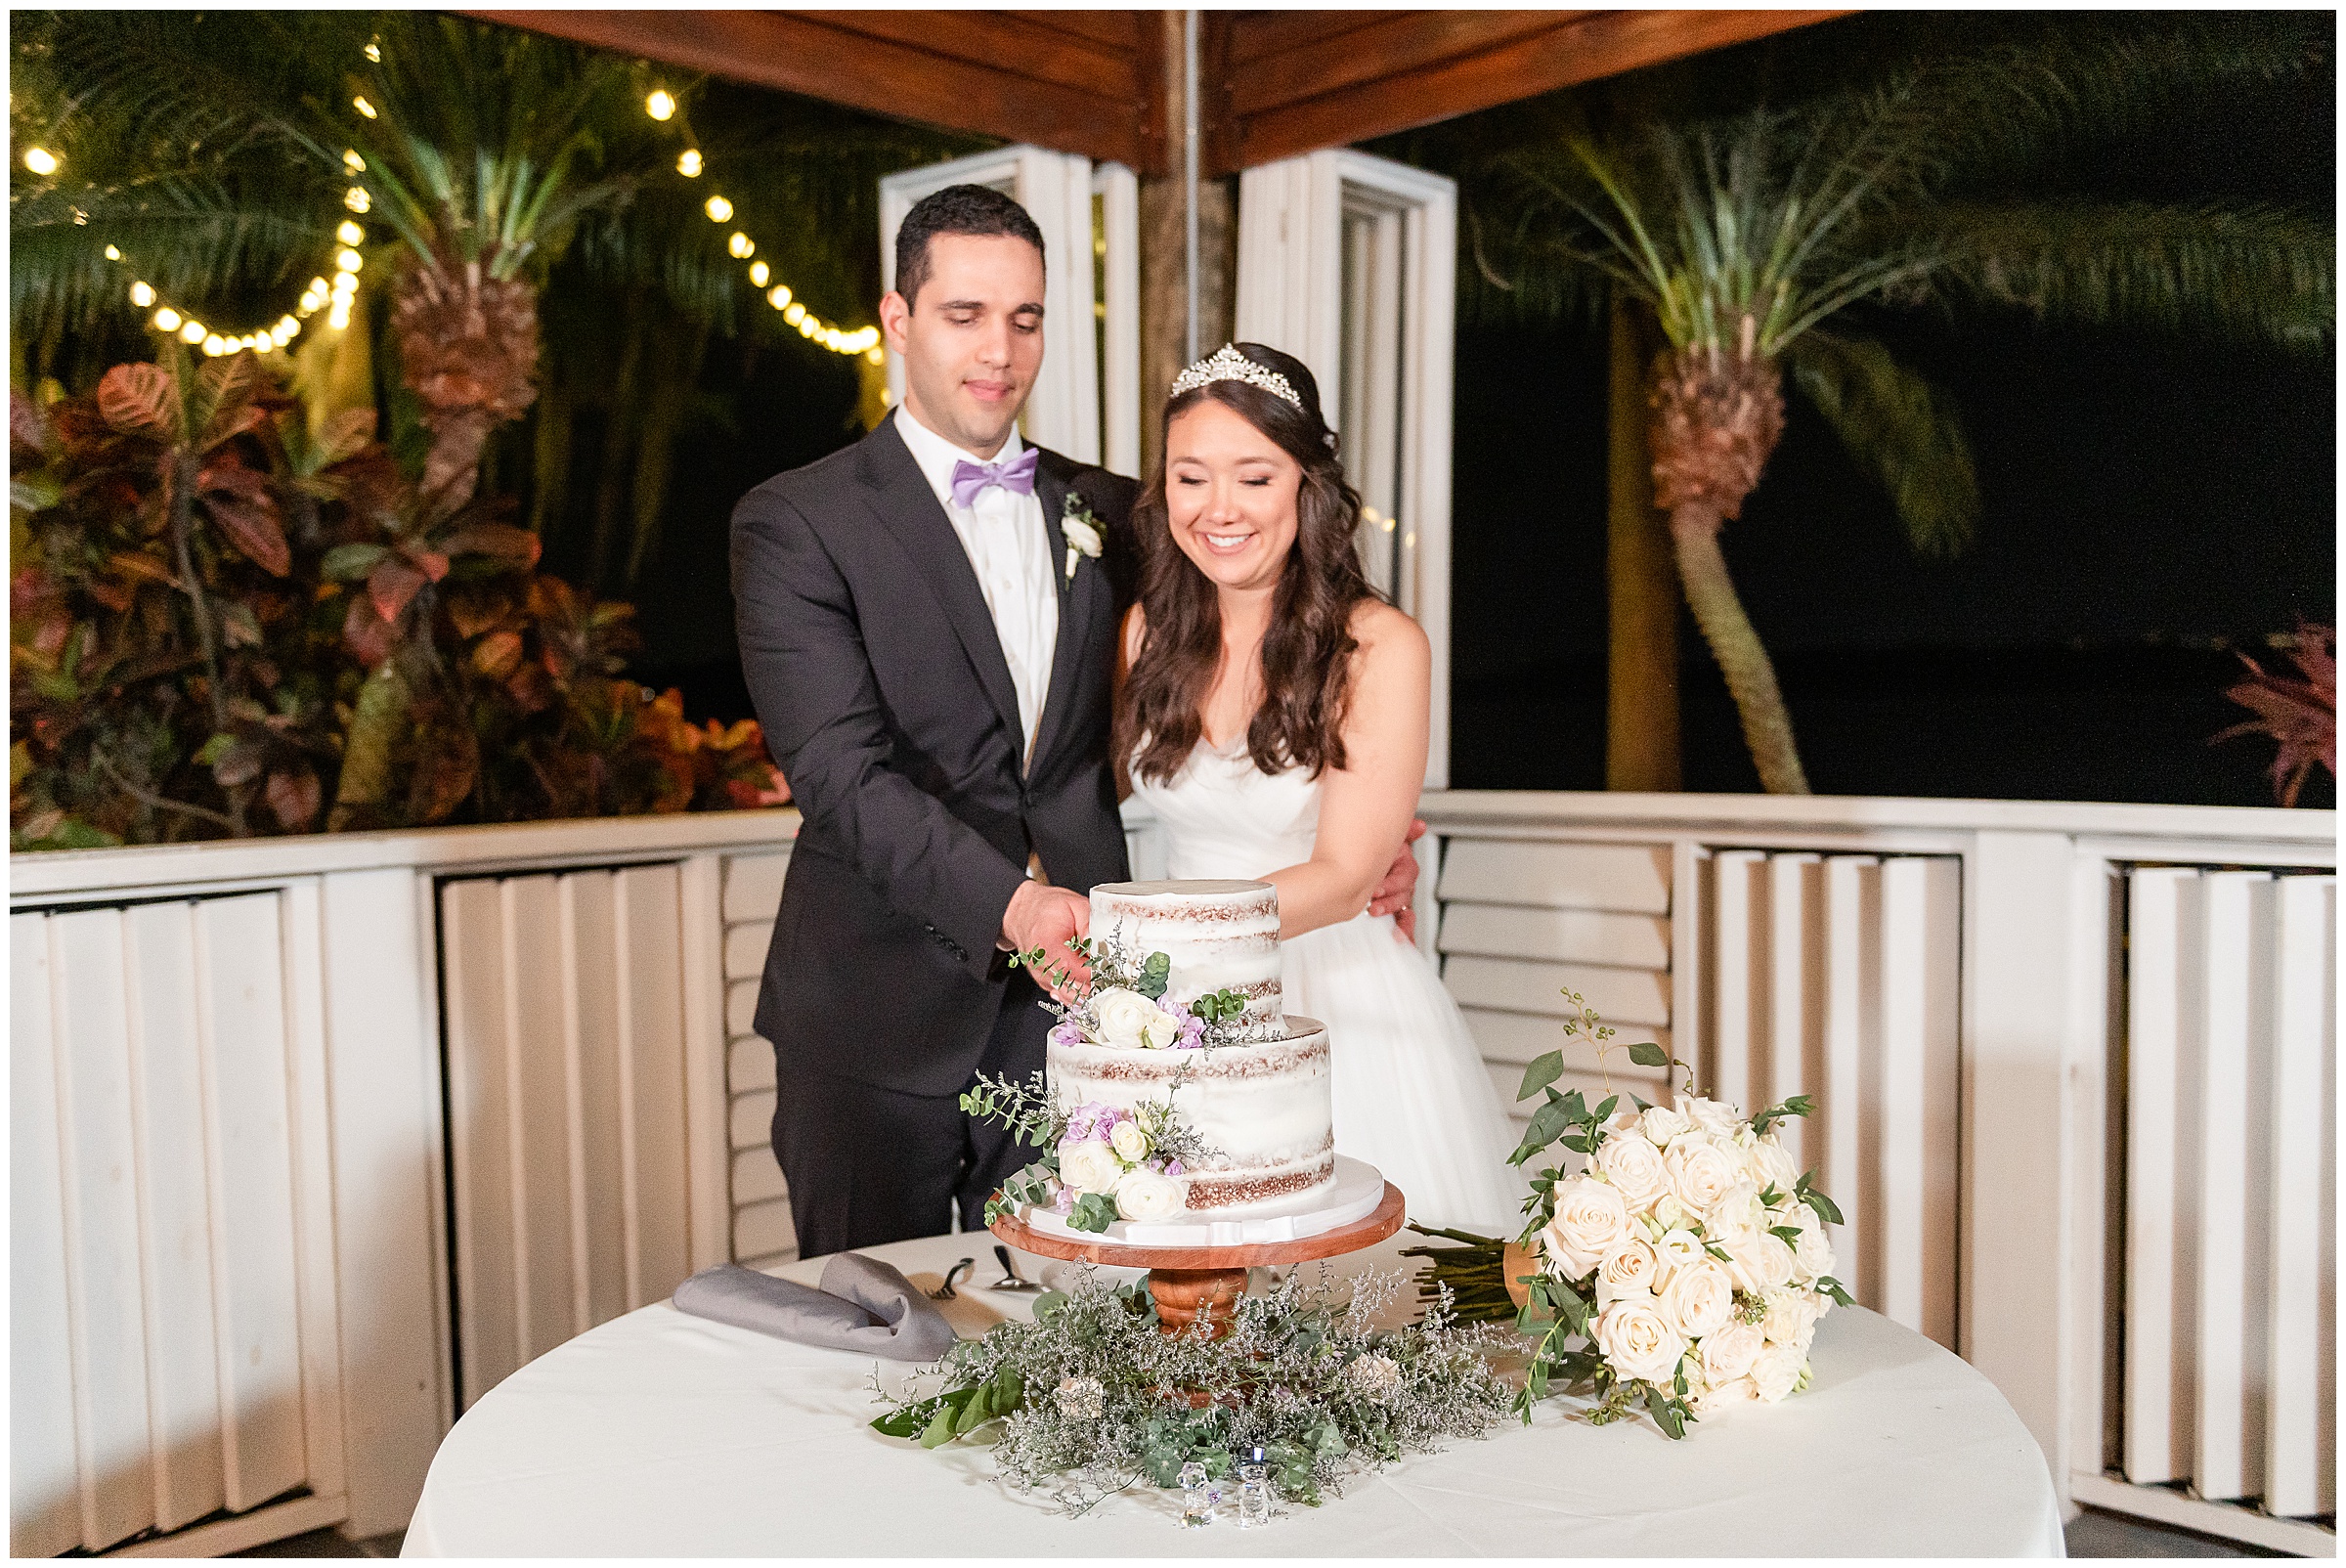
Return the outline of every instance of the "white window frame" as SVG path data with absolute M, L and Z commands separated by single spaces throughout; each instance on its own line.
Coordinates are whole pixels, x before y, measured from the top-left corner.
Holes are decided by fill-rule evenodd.
M 1455 181 L 1350 150 L 1331 150 L 1250 168 L 1240 175 L 1237 336 L 1276 347 L 1302 359 L 1320 384 L 1325 405 L 1343 441 L 1346 473 L 1377 514 L 1363 523 L 1364 559 L 1372 580 L 1421 624 L 1432 645 L 1433 676 L 1426 787 L 1447 788 L 1450 719 L 1451 508 L 1456 208 Z M 1378 548 L 1377 539 L 1398 530 L 1399 549 Z M 1347 277 L 1348 242 L 1356 263 Z
M 1075 459 L 1137 477 L 1140 452 L 1138 179 L 1128 167 L 1021 145 L 885 176 L 880 181 L 883 289 L 895 288 L 894 240 L 906 214 L 922 197 L 953 184 L 978 184 L 1001 191 L 1025 206 L 1046 238 L 1046 355 L 1020 424 L 1028 439 Z M 1095 294 L 1095 195 L 1101 198 L 1107 266 L 1105 299 Z M 892 351 L 886 358 L 891 407 L 903 398 L 903 367 Z M 1105 345 L 1098 324 L 1105 309 Z

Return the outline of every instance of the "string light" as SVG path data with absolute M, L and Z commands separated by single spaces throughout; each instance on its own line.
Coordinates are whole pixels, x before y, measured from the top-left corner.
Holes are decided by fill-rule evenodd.
M 347 149 L 342 158 L 347 171 L 354 175 L 363 174 L 368 167 L 364 159 L 354 149 Z
M 376 109 L 363 96 L 358 96 L 353 98 L 353 107 L 363 117 L 373 119 L 378 117 Z
M 869 326 L 849 331 L 826 324 L 810 314 L 786 284 L 770 283 L 773 272 L 765 260 L 753 260 L 759 246 L 744 230 L 735 230 L 727 239 L 727 252 L 737 260 L 749 262 L 747 275 L 752 286 L 765 290 L 767 300 L 801 335 L 842 355 L 863 355 L 873 366 L 886 363 L 879 327 Z M 645 100 L 646 114 L 656 121 L 668 121 L 674 115 L 678 104 L 665 89 L 656 89 Z M 707 167 L 701 150 L 688 147 L 680 152 L 674 165 L 680 177 L 698 179 Z M 720 193 L 712 193 L 702 206 L 711 222 L 724 225 L 734 217 L 734 204 Z
M 143 281 L 138 281 L 133 283 L 129 292 L 129 296 L 133 305 L 143 309 L 152 305 L 155 301 L 156 296 L 152 286 Z
M 36 146 L 27 149 L 22 157 L 25 165 L 32 173 L 45 177 L 54 174 L 60 166 L 60 159 L 48 150 Z
M 370 209 L 370 197 L 365 187 L 353 185 L 346 192 L 344 201 L 347 208 L 354 213 L 365 214 Z
M 182 319 L 177 312 L 166 306 L 156 311 L 152 319 L 152 325 L 158 331 L 173 332 L 180 327 Z

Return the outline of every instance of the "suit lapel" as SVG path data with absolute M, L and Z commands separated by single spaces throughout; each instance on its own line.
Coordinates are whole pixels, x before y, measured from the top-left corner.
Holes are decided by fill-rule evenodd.
M 967 552 L 925 476 L 891 419 L 884 420 L 862 445 L 862 473 L 867 506 L 908 554 L 934 594 L 991 704 L 1014 738 L 1014 756 L 1022 753 L 1024 742 L 1013 682 L 996 629 Z
M 1072 463 L 1046 450 L 1038 462 L 1036 494 L 1042 507 L 1047 556 L 1059 596 L 1059 618 L 1051 674 L 1030 767 L 1038 765 L 1050 748 L 1058 743 L 1073 701 L 1076 679 L 1090 644 L 1090 616 L 1100 574 L 1096 563 L 1080 558 L 1072 578 L 1064 570 L 1067 545 L 1059 524 L 1071 487 Z

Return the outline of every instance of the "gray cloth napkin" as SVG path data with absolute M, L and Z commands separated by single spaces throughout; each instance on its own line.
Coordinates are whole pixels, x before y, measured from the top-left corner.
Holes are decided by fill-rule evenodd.
M 699 1271 L 676 1287 L 672 1302 L 679 1311 L 797 1342 L 914 1362 L 934 1361 L 957 1342 L 957 1334 L 934 1305 L 893 1266 L 847 1251 L 827 1260 L 817 1289 L 730 1263 Z

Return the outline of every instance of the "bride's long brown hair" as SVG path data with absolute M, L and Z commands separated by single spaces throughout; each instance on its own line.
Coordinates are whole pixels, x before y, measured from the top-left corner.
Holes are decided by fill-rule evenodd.
M 1314 773 L 1346 765 L 1341 732 L 1348 707 L 1357 643 L 1348 627 L 1359 603 L 1379 597 L 1361 568 L 1355 546 L 1361 498 L 1345 481 L 1313 375 L 1297 359 L 1257 343 L 1236 344 L 1243 356 L 1283 376 L 1304 404 L 1300 410 L 1272 392 L 1238 380 L 1217 380 L 1168 400 L 1164 425 L 1206 399 L 1228 407 L 1280 446 L 1302 468 L 1296 538 L 1282 568 L 1260 656 L 1264 695 L 1247 727 L 1247 749 L 1256 767 L 1273 774 L 1299 765 Z M 1201 709 L 1221 661 L 1222 633 L 1217 588 L 1172 542 L 1167 516 L 1165 464 L 1162 457 L 1133 514 L 1142 553 L 1139 594 L 1147 629 L 1116 713 L 1114 753 L 1139 778 L 1164 783 L 1180 770 L 1202 734 Z

